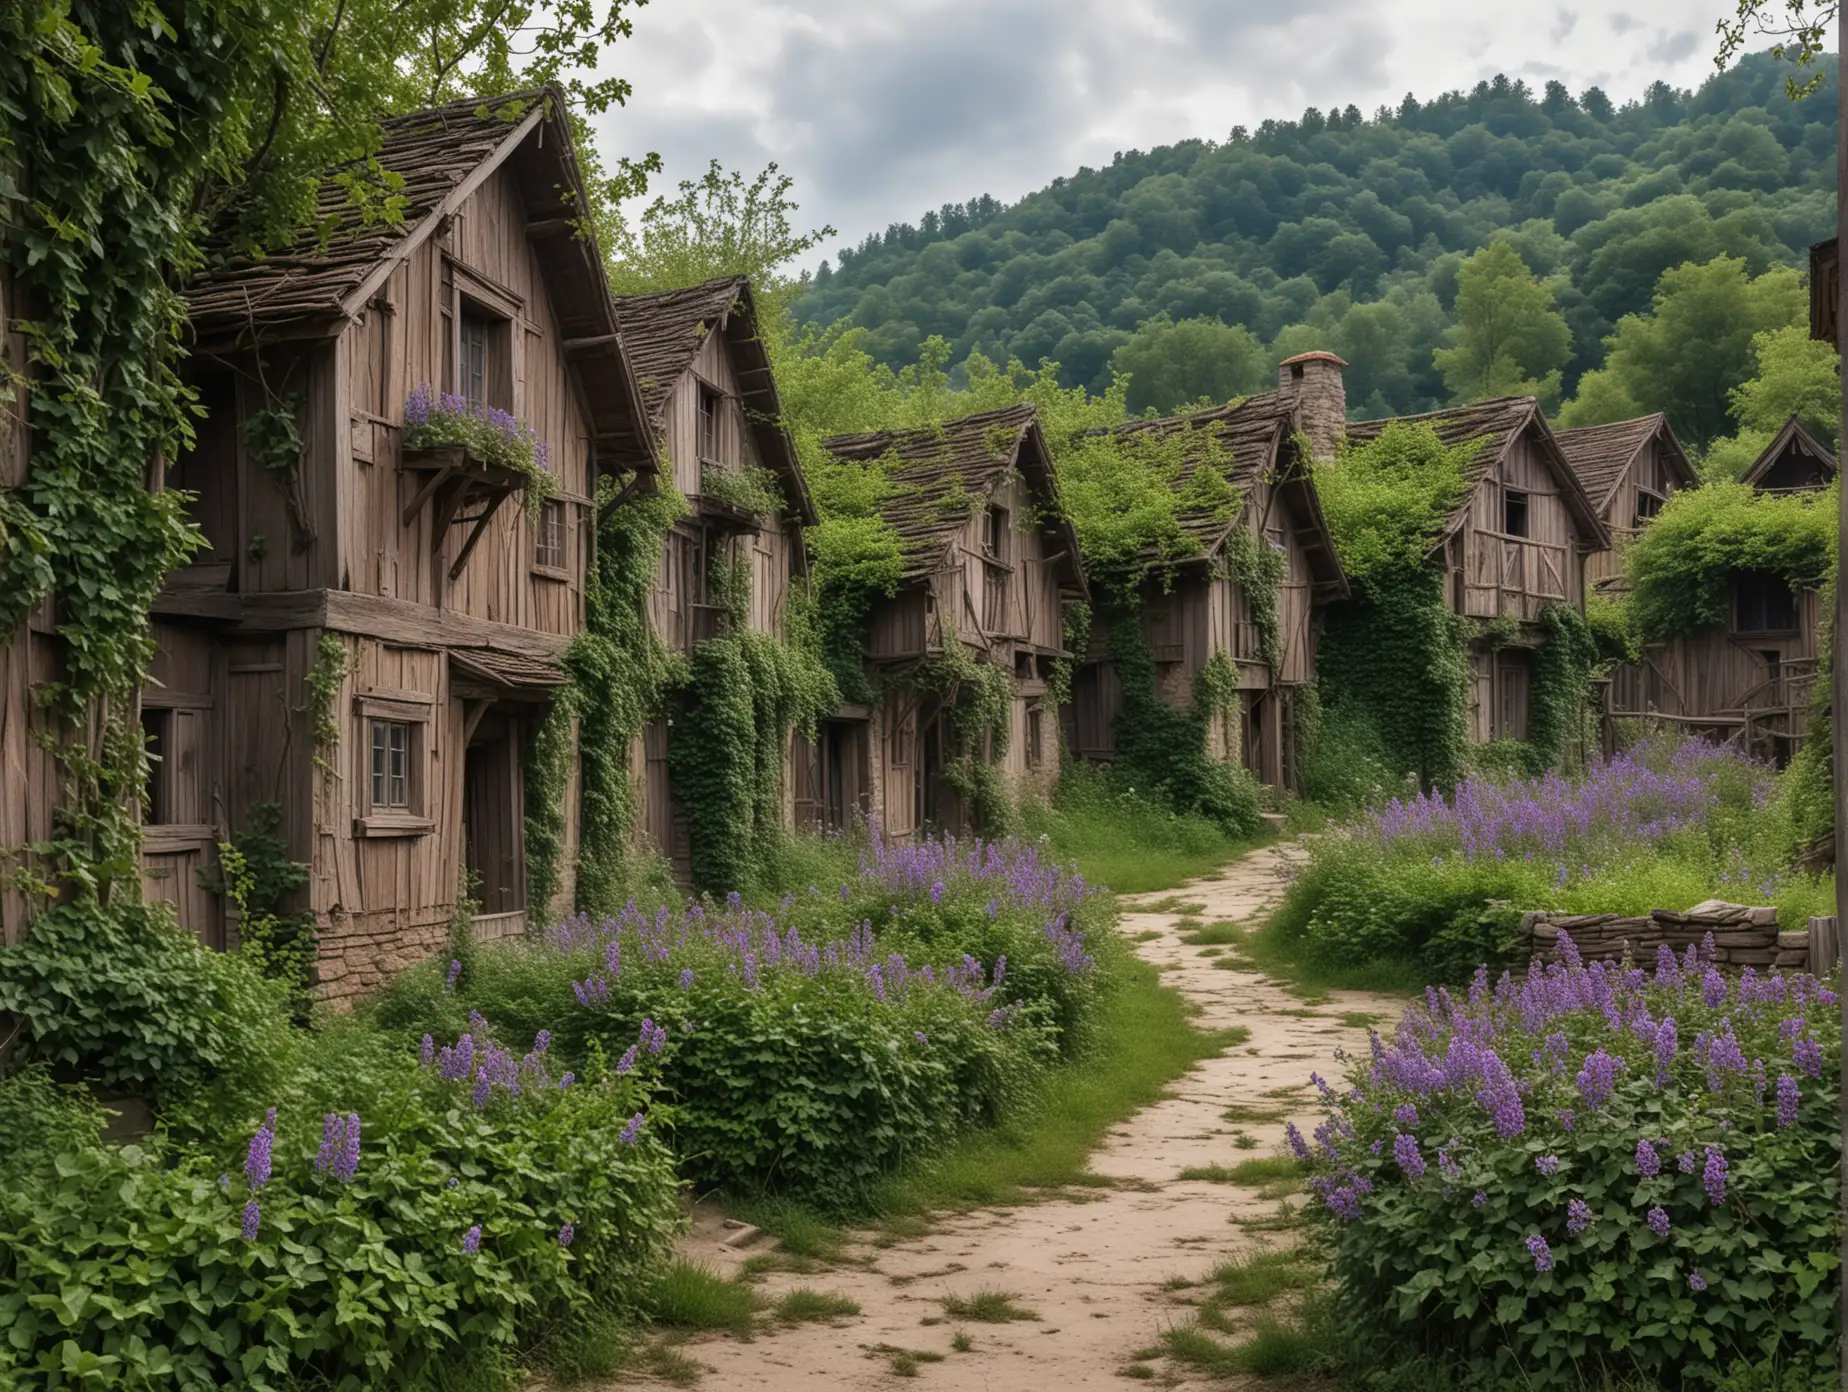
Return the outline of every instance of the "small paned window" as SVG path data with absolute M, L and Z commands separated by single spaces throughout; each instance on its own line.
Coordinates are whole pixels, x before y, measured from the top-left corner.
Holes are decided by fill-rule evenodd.
M 697 435 L 697 450 L 700 461 L 719 463 L 719 417 L 721 398 L 719 393 L 703 386 L 699 389 Z
M 374 809 L 410 811 L 412 727 L 409 722 L 379 719 L 371 721 L 371 802 Z
M 489 405 L 491 343 L 495 326 L 487 316 L 464 310 L 460 322 L 458 377 L 458 390 L 472 406 Z
M 1636 498 L 1634 525 L 1640 527 L 1660 513 L 1664 500 L 1660 495 L 1650 491 L 1639 489 Z
M 1529 536 L 1529 495 L 1526 491 L 1504 490 L 1504 533 L 1509 536 L 1524 538 Z
M 566 523 L 564 502 L 556 500 L 548 500 L 542 506 L 536 525 L 534 561 L 537 566 L 561 570 L 566 567 L 565 541 Z

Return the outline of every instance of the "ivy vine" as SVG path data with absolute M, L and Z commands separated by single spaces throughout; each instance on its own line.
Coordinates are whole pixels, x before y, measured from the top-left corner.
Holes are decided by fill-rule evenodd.
M 336 707 L 339 691 L 349 670 L 349 660 L 345 641 L 336 633 L 324 632 L 318 637 L 315 661 L 304 679 L 305 701 L 300 709 L 311 716 L 314 739 L 314 765 L 324 773 L 331 775 L 334 770 L 333 757 L 339 745 L 341 724 Z
M 1258 638 L 1259 654 L 1275 678 L 1282 673 L 1283 643 L 1278 601 L 1278 588 L 1287 576 L 1287 556 L 1261 539 L 1247 526 L 1234 526 L 1228 535 L 1224 549 L 1226 572 L 1245 596 L 1248 610 Z
M 287 985 L 296 1019 L 305 1023 L 312 1003 L 311 979 L 319 945 L 313 911 L 309 910 L 284 911 L 283 904 L 309 881 L 309 865 L 290 858 L 286 843 L 278 833 L 283 809 L 275 802 L 253 804 L 246 827 L 218 846 L 217 872 L 200 871 L 201 887 L 226 895 L 239 910 L 239 947 L 264 975 Z
M 974 827 L 990 837 L 1007 831 L 1013 819 L 1013 803 L 1002 769 L 1009 744 L 1012 708 L 1018 689 L 1013 674 L 975 654 L 961 641 L 954 623 L 944 622 L 941 652 L 912 669 L 897 684 L 931 703 L 946 719 L 947 745 L 943 752 L 942 783 L 963 799 Z
M 1600 660 L 1598 642 L 1589 623 L 1574 606 L 1552 602 L 1544 607 L 1536 620 L 1542 640 L 1531 657 L 1526 748 L 1529 773 L 1536 776 L 1559 763 L 1574 740 L 1586 740 L 1591 699 L 1591 677 Z

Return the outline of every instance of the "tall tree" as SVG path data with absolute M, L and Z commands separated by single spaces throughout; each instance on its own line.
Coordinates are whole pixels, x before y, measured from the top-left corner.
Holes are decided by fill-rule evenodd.
M 1805 311 L 1805 294 L 1796 271 L 1781 266 L 1753 279 L 1741 258 L 1723 256 L 1670 268 L 1659 280 L 1650 312 L 1625 316 L 1607 341 L 1606 366 L 1583 377 L 1578 395 L 1561 413 L 1563 423 L 1573 427 L 1600 423 L 1650 411 L 1665 411 L 1684 440 L 1702 449 L 1737 427 L 1731 391 L 1754 373 L 1754 335 L 1796 324 Z
M 1263 388 L 1269 375 L 1269 358 L 1263 346 L 1247 328 L 1204 316 L 1176 322 L 1163 312 L 1144 322 L 1114 353 L 1111 364 L 1116 374 L 1128 377 L 1128 408 L 1138 415 L 1150 409 L 1163 414 L 1193 403 L 1220 404 Z
M 1433 359 L 1454 399 L 1460 402 L 1502 395 L 1534 395 L 1550 403 L 1558 397 L 1562 371 L 1571 354 L 1571 333 L 1548 288 L 1535 277 L 1511 242 L 1499 236 L 1462 264 L 1457 276 L 1456 323 L 1445 338 L 1449 346 L 1436 351 Z

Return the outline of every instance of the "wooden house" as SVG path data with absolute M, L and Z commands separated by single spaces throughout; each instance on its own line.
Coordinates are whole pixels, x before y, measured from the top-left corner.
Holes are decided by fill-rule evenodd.
M 1169 560 L 1150 554 L 1139 619 L 1156 666 L 1158 697 L 1179 710 L 1191 704 L 1196 676 L 1216 654 L 1226 655 L 1236 671 L 1239 708 L 1212 725 L 1207 738 L 1213 756 L 1244 764 L 1267 787 L 1299 790 L 1295 731 L 1300 692 L 1313 679 L 1319 608 L 1348 592 L 1318 500 L 1296 395 L 1286 387 L 1229 406 L 1124 425 L 1115 433 L 1132 438 L 1185 440 L 1175 488 L 1186 489 L 1203 459 L 1211 457 L 1239 498 L 1237 509 L 1187 512 L 1178 519 L 1193 553 Z M 1094 611 L 1090 649 L 1074 677 L 1064 725 L 1067 748 L 1078 757 L 1107 762 L 1114 758 L 1123 697 L 1105 618 Z M 1283 577 L 1276 590 L 1279 665 L 1266 661 L 1251 601 L 1228 565 L 1228 550 L 1240 529 L 1258 546 L 1283 556 Z
M 839 460 L 881 465 L 889 482 L 885 513 L 903 548 L 906 570 L 898 594 L 874 605 L 866 640 L 866 659 L 874 700 L 869 706 L 845 706 L 797 768 L 798 811 L 805 822 L 844 828 L 858 814 L 877 820 L 888 836 L 905 837 L 929 827 L 960 834 L 975 829 L 972 811 L 944 775 L 957 751 L 944 702 L 921 694 L 907 678 L 954 643 L 1013 679 L 1005 749 L 983 748 L 974 754 L 999 768 L 1012 790 L 1050 790 L 1058 775 L 1057 712 L 1044 707 L 1053 663 L 1063 657 L 1065 603 L 1087 597 L 1076 536 L 1062 509 L 1051 458 L 1033 406 L 1020 405 L 951 420 L 938 427 L 833 437 L 824 445 Z
M 1614 543 L 1610 549 L 1593 553 L 1587 560 L 1586 580 L 1594 588 L 1621 580 L 1625 543 L 1641 531 L 1677 490 L 1698 486 L 1698 477 L 1662 412 L 1631 420 L 1555 432 L 1555 441 L 1606 525 Z
M 166 486 L 187 490 L 207 547 L 169 580 L 154 610 L 158 650 L 142 696 L 142 726 L 154 759 L 144 846 L 146 892 L 175 903 L 181 922 L 215 945 L 235 936 L 223 903 L 200 885 L 217 843 L 247 827 L 257 804 L 277 803 L 288 853 L 311 867 L 306 899 L 320 927 L 319 992 L 333 998 L 354 996 L 447 941 L 463 883 L 473 880 L 480 936 L 507 935 L 568 904 L 574 844 L 566 844 L 559 903 L 530 903 L 526 891 L 524 766 L 528 742 L 565 678 L 553 660 L 582 626 L 598 475 L 652 469 L 655 452 L 594 243 L 576 229 L 585 198 L 561 95 L 540 90 L 482 109 L 474 99 L 384 122 L 380 164 L 404 177 L 402 222 L 369 224 L 331 181 L 320 197 L 332 233 L 307 232 L 289 252 L 218 268 L 191 289 L 192 379 L 208 411 L 193 449 L 168 469 Z M 546 447 L 554 490 L 540 510 L 522 506 L 523 478 L 459 448 L 406 448 L 406 401 L 421 384 L 518 417 Z M 565 785 L 567 839 L 575 825 L 575 777 Z M 293 429 L 300 449 L 275 447 Z
M 807 573 L 802 529 L 817 520 L 781 407 L 748 279 L 732 275 L 684 289 L 616 298 L 617 319 L 635 371 L 644 413 L 664 455 L 661 478 L 687 499 L 690 509 L 666 537 L 647 609 L 656 635 L 671 652 L 690 654 L 698 644 L 729 631 L 736 618 L 721 593 L 724 574 L 743 566 L 750 595 L 743 615 L 749 630 L 783 637 L 790 584 Z M 663 716 L 646 729 L 630 766 L 640 771 L 638 831 L 648 846 L 666 854 L 682 884 L 690 878 L 690 848 L 685 820 L 675 804 L 667 776 L 671 718 Z
M 1837 456 L 1818 442 L 1792 415 L 1740 480 L 1762 494 L 1776 494 L 1826 489 L 1839 473 Z
M 1478 622 L 1470 647 L 1472 682 L 1470 734 L 1474 742 L 1526 738 L 1532 654 L 1542 638 L 1535 622 L 1549 604 L 1564 604 L 1583 612 L 1589 557 L 1611 547 L 1610 532 L 1532 397 L 1501 397 L 1396 420 L 1432 427 L 1443 444 L 1476 446 L 1466 470 L 1466 486 L 1430 555 L 1444 570 L 1446 596 L 1453 612 Z M 1391 420 L 1348 424 L 1345 438 L 1357 445 L 1377 439 Z M 1491 623 L 1502 627 L 1513 619 L 1513 633 L 1488 634 Z
M 1728 621 L 1699 632 L 1645 645 L 1641 660 L 1616 664 L 1608 698 L 1607 743 L 1615 743 L 1620 733 L 1612 723 L 1638 720 L 1673 725 L 1784 763 L 1802 742 L 1818 668 L 1822 596 L 1817 589 L 1794 591 L 1779 575 L 1743 570 L 1732 575 Z M 1838 473 L 1837 458 L 1791 418 L 1741 478 L 1759 494 L 1785 494 L 1825 490 Z

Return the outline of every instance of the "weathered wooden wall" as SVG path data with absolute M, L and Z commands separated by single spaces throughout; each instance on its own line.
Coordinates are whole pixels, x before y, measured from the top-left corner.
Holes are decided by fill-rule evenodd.
M 1476 487 L 1450 556 L 1452 597 L 1460 598 L 1460 613 L 1487 620 L 1507 616 L 1531 622 L 1550 601 L 1582 606 L 1583 571 L 1577 526 L 1560 493 L 1557 481 L 1542 460 L 1531 430 L 1512 442 L 1493 471 Z M 1528 494 L 1528 530 L 1525 538 L 1504 531 L 1506 497 L 1512 489 Z
M 1640 493 L 1646 490 L 1665 500 L 1677 489 L 1676 476 L 1667 461 L 1665 444 L 1658 438 L 1650 441 L 1640 452 L 1611 496 L 1602 515 L 1616 543 L 1612 548 L 1593 552 L 1586 560 L 1586 584 L 1594 587 L 1601 582 L 1621 577 L 1623 570 L 1623 548 L 1639 531 L 1637 508 Z

